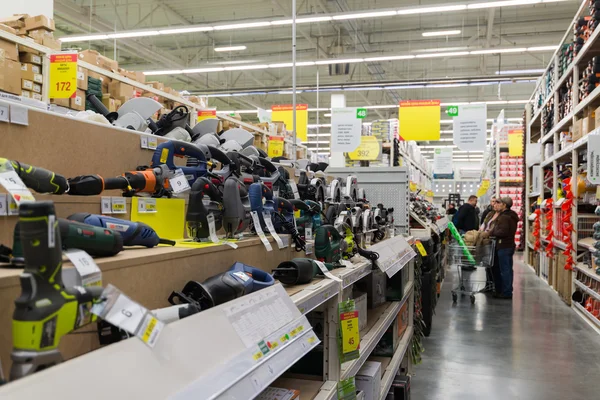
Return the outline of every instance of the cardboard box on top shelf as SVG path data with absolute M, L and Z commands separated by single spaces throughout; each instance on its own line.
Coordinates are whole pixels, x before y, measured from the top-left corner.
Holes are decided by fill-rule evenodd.
M 110 94 L 103 94 L 102 98 L 102 102 L 107 109 L 111 112 L 115 112 L 117 111 L 116 106 L 115 99 L 110 97 Z
M 41 94 L 42 92 L 42 85 L 38 84 L 34 82 L 33 85 L 33 92 Z
M 22 90 L 21 92 L 21 96 L 24 97 L 28 98 L 32 98 L 32 92 L 27 90 Z
M 70 108 L 70 99 L 50 99 L 50 103 L 53 104 L 63 107 L 68 108 Z
M 129 79 L 136 80 L 136 75 L 135 73 L 119 67 L 118 70 L 118 72 L 120 75 Z
M 0 39 L 0 60 L 7 59 L 15 61 L 19 61 L 19 55 L 17 47 L 15 43 L 7 41 L 3 39 Z
M 21 88 L 25 90 L 33 91 L 33 85 L 34 85 L 33 81 L 25 79 L 21 79 Z
M 88 77 L 89 77 L 100 80 L 102 83 L 102 91 L 106 93 L 110 92 L 109 91 L 109 84 L 110 84 L 112 80 L 108 77 L 90 70 L 88 70 Z
M 107 57 L 102 55 L 98 55 L 97 59 L 98 61 L 98 66 L 103 69 L 114 72 L 118 72 L 119 67 L 118 66 L 118 62 Z
M 595 117 L 590 115 L 582 119 L 582 137 L 586 135 L 591 132 L 591 131 L 594 130 Z
M 91 50 L 84 50 L 80 52 L 79 53 L 79 58 L 80 60 L 96 66 L 98 65 L 98 58 L 100 55 L 97 51 Z
M 28 63 L 37 65 L 41 66 L 42 64 L 42 60 L 43 60 L 42 56 L 32 53 L 26 52 L 28 53 L 20 53 L 19 56 L 19 60 L 23 63 Z
M 32 39 L 37 43 L 41 45 L 43 45 L 43 41 L 45 37 L 48 37 L 53 38 L 53 32 L 41 29 L 38 29 L 34 30 L 28 31 L 27 36 Z
M 115 105 L 115 111 L 119 111 L 117 110 L 121 107 L 122 103 L 121 100 L 117 99 L 114 99 Z
M 36 100 L 42 101 L 42 94 L 36 93 L 32 93 L 32 98 Z
M 82 67 L 78 67 L 77 72 L 77 87 L 82 90 L 87 90 L 88 88 L 88 70 Z
M 62 44 L 60 39 L 56 39 L 52 37 L 48 36 L 44 36 L 42 44 L 50 49 L 60 51 L 62 48 Z
M 42 84 L 43 82 L 43 76 L 41 73 L 35 72 L 41 69 L 40 66 L 28 63 L 21 63 L 21 78 L 32 81 L 35 83 Z
M 17 30 L 7 25 L 0 23 L 0 30 L 2 30 L 6 32 L 10 33 L 14 35 L 17 35 Z
M 0 23 L 10 27 L 16 30 L 18 30 L 22 28 L 25 28 L 25 19 L 29 17 L 29 15 L 27 14 L 16 14 L 10 17 L 0 18 Z
M 108 92 L 110 93 L 111 97 L 116 98 L 125 98 L 130 99 L 134 97 L 134 87 L 128 84 L 115 80 L 110 83 Z
M 52 18 L 50 18 L 44 15 L 39 15 L 37 16 L 29 17 L 24 19 L 25 25 L 25 29 L 28 31 L 39 29 L 43 29 L 49 31 L 55 31 L 55 24 Z
M 69 99 L 70 101 L 70 108 L 76 110 L 81 111 L 85 111 L 85 105 L 86 101 L 85 99 L 86 95 L 85 91 L 78 89 L 76 92 L 76 96 L 73 98 Z
M 146 84 L 154 88 L 154 89 L 164 91 L 164 84 L 161 82 L 155 81 L 151 81 L 153 82 L 146 82 Z

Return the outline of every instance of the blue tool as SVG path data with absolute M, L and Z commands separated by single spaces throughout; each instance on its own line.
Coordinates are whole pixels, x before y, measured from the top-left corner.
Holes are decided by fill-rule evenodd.
M 257 268 L 239 262 L 235 262 L 228 271 L 214 276 L 201 283 L 194 281 L 189 281 L 180 292 L 172 292 L 168 300 L 172 305 L 183 304 L 195 304 L 201 311 L 224 303 L 253 292 L 272 286 L 275 282 L 273 276 Z
M 140 222 L 134 222 L 100 215 L 83 213 L 77 213 L 68 217 L 67 219 L 99 227 L 110 229 L 119 232 L 123 239 L 123 246 L 137 246 L 154 247 L 160 244 L 176 245 L 175 241 L 160 238 L 155 230 L 148 225 Z
M 157 167 L 165 163 L 169 169 L 173 171 L 180 169 L 186 177 L 191 188 L 197 178 L 206 176 L 207 172 L 207 162 L 211 159 L 211 154 L 208 146 L 191 144 L 191 143 L 173 140 L 169 140 L 158 145 L 152 157 L 151 167 Z M 175 164 L 174 159 L 176 156 L 196 159 L 198 163 L 193 166 L 179 166 Z
M 248 190 L 248 194 L 250 201 L 251 211 L 256 211 L 258 215 L 261 225 L 263 231 L 267 229 L 265 221 L 263 216 L 263 212 L 268 212 L 270 216 L 275 212 L 275 208 L 274 204 L 272 191 L 263 183 L 252 183 Z M 274 219 L 273 223 L 276 230 L 279 224 L 277 224 L 278 219 Z

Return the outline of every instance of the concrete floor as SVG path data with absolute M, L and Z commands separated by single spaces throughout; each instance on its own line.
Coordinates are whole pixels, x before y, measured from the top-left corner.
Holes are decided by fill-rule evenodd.
M 414 367 L 414 374 L 411 386 L 413 400 L 469 400 L 473 399 L 502 400 L 522 399 L 527 400 L 600 399 L 600 336 L 565 304 L 552 289 L 536 277 L 532 269 L 520 262 L 515 262 L 514 287 L 514 296 L 512 301 L 498 299 L 478 293 L 475 305 L 471 305 L 468 296 L 459 297 L 457 305 L 453 305 L 450 290 L 454 287 L 457 276 L 455 269 L 448 272 L 433 321 L 433 329 L 430 337 L 424 339 L 425 352 L 422 363 Z

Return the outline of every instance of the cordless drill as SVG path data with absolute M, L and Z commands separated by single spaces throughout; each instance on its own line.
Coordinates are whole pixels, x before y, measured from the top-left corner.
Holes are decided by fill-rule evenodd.
M 62 280 L 62 254 L 61 237 L 53 203 L 49 202 L 21 203 L 19 212 L 20 232 L 25 260 L 24 270 L 20 277 L 21 295 L 15 301 L 12 325 L 13 347 L 11 358 L 13 362 L 9 379 L 14 380 L 55 365 L 63 360 L 58 349 L 61 338 L 70 332 L 86 323 L 89 309 L 92 303 L 100 297 L 103 288 L 97 287 L 65 287 Z
M 14 160 L 8 160 L 4 158 L 0 158 L 0 164 L 7 164 L 14 169 L 17 174 L 28 188 L 32 189 L 39 193 L 63 194 L 68 188 L 67 180 L 62 176 L 51 171 L 19 162 Z

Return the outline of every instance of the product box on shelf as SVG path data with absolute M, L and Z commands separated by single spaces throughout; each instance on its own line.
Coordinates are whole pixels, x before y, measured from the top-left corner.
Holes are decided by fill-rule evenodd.
M 50 36 L 44 36 L 43 38 L 42 45 L 54 50 L 60 51 L 62 48 L 62 44 L 60 40 Z
M 25 90 L 33 91 L 33 81 L 32 81 L 25 79 L 21 79 L 21 88 Z
M 93 78 L 96 79 L 100 80 L 101 84 L 101 88 L 102 92 L 107 93 L 109 92 L 109 85 L 111 81 L 111 79 L 105 75 L 99 74 L 93 71 L 89 70 L 88 73 L 88 78 Z M 89 79 L 88 80 L 88 85 L 89 83 Z
M 1 23 L 12 28 L 16 30 L 24 29 L 25 27 L 25 19 L 29 17 L 29 15 L 27 14 L 16 14 L 11 16 L 3 18 L 0 18 L 0 23 Z
M 12 60 L 4 59 L 6 60 L 0 61 L 0 90 L 14 94 L 20 94 L 21 92 L 20 63 Z
M 42 85 L 35 83 L 33 83 L 33 92 L 36 93 L 41 94 L 42 92 Z
M 39 30 L 55 31 L 55 24 L 52 18 L 42 15 L 30 17 L 24 19 L 25 26 L 25 30 L 29 31 L 36 30 L 41 29 Z
M 9 27 L 9 26 L 2 23 L 0 23 L 0 30 L 10 33 L 14 35 L 17 35 L 17 31 L 13 28 Z
M 376 346 L 372 353 L 373 356 L 392 357 L 397 348 L 399 344 L 398 327 L 398 318 L 395 318 L 392 323 L 388 328 Z
M 594 116 L 588 116 L 582 119 L 582 136 L 584 136 L 591 132 L 594 128 L 595 120 Z
M 409 325 L 409 317 L 410 313 L 408 307 L 409 303 L 407 300 L 401 308 L 398 314 L 397 320 L 398 322 L 398 338 L 402 338 L 405 332 Z
M 262 392 L 262 393 L 258 395 L 257 400 L 300 400 L 301 392 L 297 390 L 293 389 L 288 389 L 273 387 L 269 387 Z
M 7 59 L 15 61 L 19 61 L 19 55 L 17 47 L 15 43 L 7 41 L 3 39 L 0 39 L 0 59 Z
M 575 117 L 573 125 L 572 136 L 572 141 L 576 141 L 582 137 L 583 125 L 583 120 L 579 118 Z
M 146 84 L 152 87 L 157 90 L 164 91 L 164 84 L 161 82 L 155 81 L 151 81 L 153 82 L 147 82 Z
M 378 269 L 374 269 L 372 273 L 357 283 L 356 287 L 360 290 L 367 293 L 367 300 L 368 308 L 372 309 L 386 302 L 386 281 L 387 277 L 385 273 Z
M 367 326 L 367 293 L 361 292 L 353 292 L 352 296 L 355 303 L 355 307 L 358 312 L 359 326 L 359 331 L 362 333 Z
M 79 58 L 80 60 L 96 66 L 98 65 L 98 56 L 100 55 L 97 51 L 91 50 L 84 50 L 80 52 L 79 53 Z
M 78 89 L 76 92 L 76 96 L 70 99 L 69 98 L 70 102 L 69 105 L 71 109 L 80 111 L 84 111 L 85 109 L 85 91 Z
M 39 55 L 31 53 L 27 52 L 29 53 L 20 53 L 19 58 L 22 64 L 23 63 L 29 63 L 41 66 L 42 64 L 42 57 Z
M 70 108 L 70 99 L 50 99 L 50 103 L 53 104 L 63 107 L 68 108 Z
M 97 65 L 101 68 L 109 71 L 116 72 L 118 71 L 118 62 L 107 57 L 102 55 L 98 55 L 97 58 Z
M 23 90 L 21 92 L 21 96 L 24 97 L 28 98 L 32 98 L 32 93 L 31 91 Z
M 43 76 L 41 73 L 41 67 L 38 65 L 27 63 L 21 63 L 21 78 L 32 81 L 36 83 L 43 84 Z
M 134 97 L 135 93 L 134 92 L 134 87 L 128 84 L 114 80 L 109 84 L 108 91 L 113 98 L 120 99 L 125 101 L 129 100 Z
M 379 399 L 381 387 L 381 377 L 382 373 L 381 368 L 381 363 L 374 361 L 366 361 L 356 375 L 355 378 L 356 389 L 365 392 L 365 400 L 375 400 Z
M 88 88 L 88 73 L 87 69 L 80 67 L 78 67 L 77 72 L 77 88 L 83 90 L 87 90 Z

